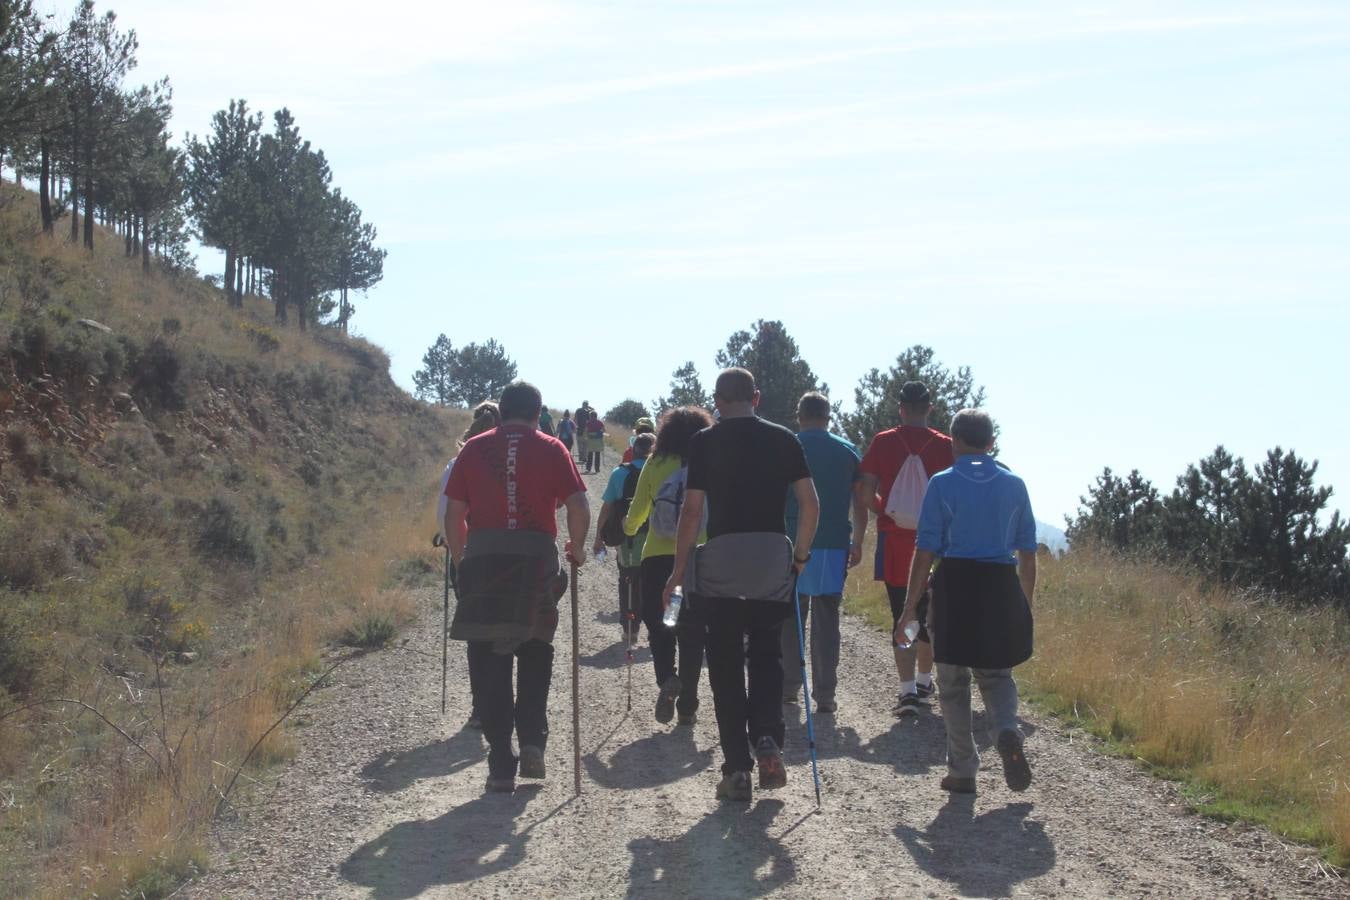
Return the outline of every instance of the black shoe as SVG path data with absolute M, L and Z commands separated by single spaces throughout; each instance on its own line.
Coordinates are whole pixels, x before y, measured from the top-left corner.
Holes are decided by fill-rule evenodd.
M 1032 773 L 1024 752 L 1023 739 L 1019 731 L 1009 729 L 1000 732 L 996 741 L 996 747 L 1002 759 L 1005 779 L 1009 789 L 1015 792 L 1025 791 L 1030 785 L 1032 780 Z
M 466 723 L 466 727 L 473 730 L 482 731 L 482 725 L 480 717 L 475 713 L 470 716 Z
M 936 700 L 936 685 L 935 681 L 926 685 L 921 683 L 916 683 L 916 694 L 920 702 L 926 706 L 932 706 Z
M 924 705 L 920 700 L 916 693 L 903 693 L 900 698 L 894 710 L 897 716 L 904 718 L 918 716 Z
M 824 699 L 816 701 L 816 711 L 821 714 L 834 714 L 838 708 L 837 702 L 832 699 Z
M 697 722 L 697 713 L 679 713 L 677 720 L 677 725 L 686 727 L 695 725 Z
M 515 788 L 514 777 L 510 776 L 500 777 L 496 777 L 489 775 L 486 781 L 485 789 L 487 793 L 512 793 Z
M 543 750 L 535 746 L 526 745 L 520 748 L 519 769 L 519 777 L 531 779 L 544 779 L 546 775 L 546 770 Z
M 749 772 L 733 772 L 724 776 L 719 783 L 716 790 L 716 798 L 720 800 L 747 802 L 752 799 L 752 792 Z
M 675 718 L 675 704 L 681 690 L 682 685 L 678 676 L 670 676 L 661 686 L 656 703 L 654 716 L 658 723 L 667 724 Z
M 976 794 L 976 779 L 972 777 L 967 778 L 950 775 L 946 775 L 941 780 L 940 785 L 941 789 L 956 794 Z
M 786 786 L 787 776 L 780 749 L 772 738 L 766 735 L 761 738 L 756 746 L 756 760 L 759 773 L 759 788 L 763 790 L 780 788 Z

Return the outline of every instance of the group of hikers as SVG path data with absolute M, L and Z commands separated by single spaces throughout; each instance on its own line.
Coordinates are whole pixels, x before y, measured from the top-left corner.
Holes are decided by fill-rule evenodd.
M 442 522 L 459 595 L 450 637 L 467 642 L 473 715 L 489 746 L 487 792 L 514 791 L 516 778 L 543 779 L 557 606 L 569 583 L 557 550 L 557 509 L 564 509 L 567 534 L 563 554 L 573 577 L 589 555 L 617 554 L 620 632 L 630 651 L 645 625 L 656 688 L 654 719 L 686 728 L 698 720 L 700 679 L 706 662 L 723 761 L 717 799 L 750 801 L 755 770 L 761 791 L 786 785 L 784 704 L 797 703 L 806 672 L 801 627 L 809 624 L 810 712 L 836 714 L 842 600 L 847 570 L 862 563 L 870 519 L 878 524 L 873 576 L 886 585 L 893 619 L 892 644 L 899 685 L 894 714 L 917 717 L 938 699 L 947 734 L 947 770 L 940 787 L 955 793 L 975 793 L 979 758 L 972 732 L 971 681 L 977 682 L 1009 789 L 1028 788 L 1032 776 L 1017 723 L 1018 695 L 1011 669 L 1031 656 L 1037 544 L 1033 514 L 1024 482 L 993 457 L 994 423 L 981 409 L 963 409 L 953 417 L 950 437 L 928 426 L 933 400 L 922 382 L 906 382 L 899 395 L 900 425 L 877 433 L 864 453 L 830 430 L 831 402 L 817 391 L 798 399 L 796 433 L 757 416 L 760 395 L 752 372 L 731 367 L 717 377 L 711 411 L 689 405 L 636 421 L 625 459 L 608 474 L 591 546 L 589 502 L 570 442 L 599 420 L 588 404 L 562 417 L 555 436 L 538 388 L 522 381 L 508 386 L 497 403 L 482 403 L 442 481 Z M 587 472 L 600 472 L 605 424 L 599 422 L 600 449 L 580 451 Z

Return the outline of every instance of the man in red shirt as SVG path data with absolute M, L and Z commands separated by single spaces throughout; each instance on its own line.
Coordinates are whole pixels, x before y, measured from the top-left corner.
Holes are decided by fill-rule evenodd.
M 877 579 L 885 582 L 893 617 L 897 621 L 904 611 L 911 564 L 915 550 L 916 530 L 902 527 L 884 511 L 902 468 L 910 455 L 917 455 L 922 464 L 924 480 L 952 466 L 954 461 L 951 438 L 927 426 L 932 400 L 924 383 L 912 381 L 903 385 L 900 394 L 900 425 L 877 434 L 870 443 L 860 465 L 860 477 L 856 488 L 860 500 L 877 514 L 880 564 Z M 894 710 L 899 716 L 914 716 L 933 700 L 933 648 L 926 624 L 928 602 L 926 595 L 917 610 L 922 627 L 915 642 L 905 650 L 894 644 L 894 657 L 901 684 L 898 701 Z M 862 534 L 857 534 L 851 549 L 851 564 L 860 561 Z
M 499 402 L 502 425 L 467 442 L 452 468 L 445 492 L 448 498 L 444 529 L 458 576 L 459 600 L 452 636 L 467 639 L 472 690 L 489 748 L 488 792 L 512 792 L 517 768 L 524 778 L 543 778 L 547 723 L 547 701 L 554 653 L 552 640 L 558 617 L 553 588 L 558 575 L 556 510 L 565 505 L 568 533 L 565 555 L 574 566 L 582 566 L 590 516 L 584 486 L 570 453 L 560 441 L 537 430 L 543 400 L 537 387 L 518 381 L 505 389 Z M 513 697 L 513 658 L 519 660 L 519 692 Z M 513 726 L 520 746 L 519 761 L 510 749 Z

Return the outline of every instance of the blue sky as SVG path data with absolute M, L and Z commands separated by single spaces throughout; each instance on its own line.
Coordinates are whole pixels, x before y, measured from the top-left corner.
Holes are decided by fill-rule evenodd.
M 931 344 L 947 365 L 971 365 L 1002 428 L 1002 453 L 1028 480 L 1039 517 L 1058 524 L 1101 467 L 1138 468 L 1162 486 L 1221 441 L 1250 460 L 1277 443 L 1322 461 L 1321 480 L 1350 490 L 1350 453 L 1341 410 L 1350 357 L 1350 7 L 1342 3 L 1072 3 L 766 2 L 404 2 L 379 7 L 339 0 L 315 17 L 310 4 L 237 0 L 226 17 L 215 2 L 121 0 L 111 6 L 141 35 L 140 78 L 169 74 L 176 89 L 176 131 L 198 131 L 234 96 L 268 112 L 287 104 L 305 133 L 330 156 L 336 181 L 378 227 L 389 252 L 384 283 L 358 304 L 356 329 L 388 348 L 404 385 L 437 332 L 459 343 L 499 338 L 554 406 L 654 398 L 686 358 L 713 376 L 713 354 L 731 332 L 761 317 L 783 319 L 817 372 L 848 405 L 858 377 L 913 343 Z

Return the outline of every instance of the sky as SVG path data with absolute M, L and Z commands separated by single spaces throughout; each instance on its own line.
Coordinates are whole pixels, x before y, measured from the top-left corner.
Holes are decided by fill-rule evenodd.
M 1350 451 L 1341 395 L 1350 373 L 1350 5 L 1340 3 L 1198 2 L 680 2 L 533 0 L 298 3 L 194 0 L 118 0 L 110 6 L 140 37 L 138 79 L 171 76 L 177 133 L 205 131 L 212 113 L 237 97 L 268 113 L 285 105 L 332 164 L 335 184 L 360 205 L 388 251 L 384 282 L 358 301 L 354 329 L 388 349 L 403 386 L 439 332 L 459 344 L 497 338 L 555 408 L 657 398 L 686 359 L 712 381 L 715 353 L 731 333 L 761 318 L 781 319 L 831 393 L 850 407 L 857 379 L 914 344 L 930 345 L 946 366 L 970 366 L 1001 429 L 1000 454 L 1027 479 L 1038 518 L 1060 525 L 1102 467 L 1140 471 L 1166 492 L 1183 469 L 1221 444 L 1252 461 L 1277 444 L 1320 462 L 1319 481 L 1350 491 Z

